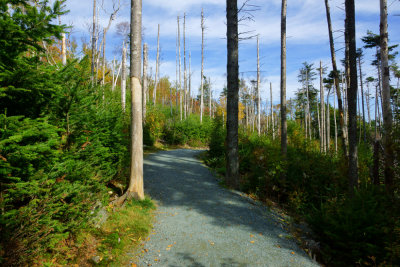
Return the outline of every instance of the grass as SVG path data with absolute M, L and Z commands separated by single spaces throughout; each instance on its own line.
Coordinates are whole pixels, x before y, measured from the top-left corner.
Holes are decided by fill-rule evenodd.
M 123 266 L 128 264 L 130 260 L 134 259 L 135 253 L 143 240 L 145 240 L 152 228 L 152 212 L 155 208 L 153 201 L 147 197 L 142 201 L 131 200 L 120 207 L 107 206 L 108 217 L 106 221 L 100 228 L 86 227 L 73 237 L 63 241 L 59 244 L 55 251 L 39 257 L 35 259 L 34 266 Z M 98 264 L 93 261 L 94 257 L 98 259 Z
M 141 201 L 132 200 L 132 201 L 119 208 L 115 208 L 106 222 L 96 234 L 101 240 L 97 247 L 98 255 L 101 260 L 98 266 L 119 266 L 126 265 L 131 258 L 129 252 L 134 252 L 149 233 L 152 228 L 152 210 L 156 208 L 151 199 L 147 198 L 145 200 Z M 110 205 L 109 209 L 114 209 Z

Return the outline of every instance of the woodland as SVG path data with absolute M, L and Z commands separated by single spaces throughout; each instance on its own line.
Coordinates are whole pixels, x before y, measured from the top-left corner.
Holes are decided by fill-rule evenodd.
M 160 76 L 160 46 L 158 37 L 155 74 L 149 71 L 149 45 L 142 42 L 142 0 L 131 0 L 131 22 L 115 23 L 121 7 L 115 0 L 108 22 L 103 28 L 96 17 L 99 1 L 93 0 L 93 22 L 90 26 L 91 39 L 86 43 L 78 43 L 69 36 L 70 28 L 59 19 L 68 12 L 65 7 L 66 0 L 0 0 L 0 266 L 51 266 L 79 264 L 92 245 L 112 264 L 117 250 L 131 240 L 145 237 L 151 229 L 149 216 L 154 205 L 143 189 L 143 155 L 149 152 L 180 147 L 206 149 L 201 158 L 218 176 L 223 186 L 241 191 L 271 207 L 278 207 L 291 215 L 293 224 L 306 224 L 308 238 L 315 241 L 311 247 L 300 240 L 301 245 L 324 266 L 400 266 L 400 73 L 398 62 L 398 44 L 391 44 L 388 32 L 388 0 L 380 0 L 380 32 L 367 32 L 360 43 L 356 38 L 355 0 L 344 0 L 345 27 L 341 42 L 345 45 L 345 58 L 336 57 L 334 30 L 331 22 L 329 0 L 320 1 L 326 12 L 326 30 L 329 34 L 330 56 L 329 66 L 304 62 L 298 73 L 298 89 L 294 98 L 286 98 L 286 0 L 281 0 L 280 94 L 274 96 L 271 85 L 266 105 L 262 103 L 260 93 L 261 78 L 258 35 L 252 36 L 257 45 L 257 78 L 251 81 L 239 76 L 239 44 L 241 40 L 238 25 L 255 7 L 247 0 L 240 6 L 236 0 L 226 0 L 226 36 L 227 54 L 226 85 L 217 96 L 210 79 L 203 72 L 206 26 L 204 11 L 199 9 L 198 24 L 202 31 L 200 85 L 192 83 L 191 55 L 186 49 L 186 14 L 177 15 L 176 58 L 176 77 Z M 120 60 L 105 57 L 107 31 L 114 25 L 123 40 Z M 137 212 L 129 228 L 121 222 L 121 212 Z M 95 225 L 108 212 L 107 229 Z M 374 73 L 363 71 L 367 63 L 372 62 Z M 374 53 L 372 58 L 366 58 L 366 51 Z M 113 224 L 126 228 L 121 232 Z

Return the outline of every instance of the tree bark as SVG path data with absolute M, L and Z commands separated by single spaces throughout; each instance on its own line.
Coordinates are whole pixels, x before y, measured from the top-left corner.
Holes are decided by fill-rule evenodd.
M 238 145 L 238 106 L 239 98 L 238 94 L 239 88 L 239 66 L 238 61 L 239 57 L 238 44 L 238 15 L 237 0 L 226 0 L 227 35 L 227 104 L 227 135 L 226 139 L 227 151 L 226 155 L 227 165 L 226 181 L 228 186 L 235 189 L 239 188 L 239 168 Z
M 337 155 L 338 148 L 337 131 L 338 133 L 337 129 L 337 125 L 336 112 L 336 93 L 334 90 L 333 94 L 334 98 L 334 120 L 335 136 L 335 140 L 334 138 L 335 146 L 335 152 Z
M 349 69 L 350 85 L 347 90 L 347 95 L 349 119 L 349 163 L 348 176 L 350 193 L 354 194 L 354 189 L 358 187 L 358 171 L 357 138 L 357 94 L 358 84 L 357 73 L 356 50 L 355 8 L 354 0 L 345 0 L 346 18 L 346 22 L 345 33 L 349 52 L 348 53 L 348 63 Z
M 384 152 L 385 166 L 384 170 L 385 178 L 385 184 L 388 192 L 393 193 L 393 178 L 394 174 L 393 169 L 394 161 L 393 144 L 391 134 L 392 136 L 392 112 L 390 90 L 388 58 L 388 52 L 387 9 L 387 0 L 380 0 L 380 30 L 381 42 L 380 46 L 381 53 L 382 95 L 382 103 L 383 101 L 382 110 L 383 115 L 384 137 L 383 139 L 384 143 Z
M 347 132 L 347 126 L 344 119 L 344 115 L 342 98 L 339 83 L 340 85 L 338 71 L 336 63 L 336 56 L 333 36 L 331 18 L 330 13 L 329 0 L 325 0 L 325 3 L 327 20 L 329 36 L 332 65 L 332 68 L 335 75 L 334 77 L 336 89 L 336 94 L 338 103 L 339 121 L 342 131 L 342 146 L 343 152 L 346 157 L 347 154 L 347 147 L 348 143 Z
M 281 84 L 280 82 L 281 90 L 281 153 L 284 160 L 286 160 L 287 154 L 287 109 L 286 104 L 287 106 L 286 99 L 286 26 L 287 4 L 287 0 L 282 0 L 281 19 Z
M 141 53 L 142 21 L 142 0 L 131 0 L 131 21 L 130 44 L 130 77 L 131 99 L 131 163 L 130 180 L 127 195 L 128 198 L 133 197 L 140 200 L 144 199 L 143 178 L 143 139 L 142 116 L 142 90 L 140 81 L 141 73 Z

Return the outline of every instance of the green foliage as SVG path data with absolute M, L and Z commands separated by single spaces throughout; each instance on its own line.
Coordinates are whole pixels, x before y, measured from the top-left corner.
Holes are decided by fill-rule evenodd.
M 149 106 L 146 113 L 146 118 L 145 123 L 143 129 L 143 140 L 144 144 L 148 146 L 152 146 L 154 145 L 156 141 L 160 139 L 163 133 L 163 131 L 165 120 L 165 116 L 158 108 L 153 106 Z
M 188 116 L 186 120 L 180 120 L 178 116 L 172 117 L 169 115 L 170 113 L 169 109 L 164 111 L 165 122 L 160 140 L 165 143 L 171 145 L 188 145 L 192 147 L 200 147 L 206 145 L 210 137 L 212 121 L 207 118 L 203 118 L 203 123 L 200 123 L 200 119 L 198 115 L 192 114 Z
M 316 241 L 320 242 L 320 250 L 318 254 L 322 256 L 320 260 L 331 266 L 349 266 L 371 264 L 397 265 L 399 253 L 398 230 L 394 225 L 399 213 L 398 208 L 381 188 L 372 186 L 369 171 L 372 160 L 371 149 L 365 145 L 359 146 L 359 166 L 360 188 L 353 198 L 347 195 L 348 189 L 348 181 L 345 162 L 341 157 L 330 154 L 320 153 L 318 144 L 305 138 L 303 129 L 293 121 L 288 121 L 288 142 L 287 161 L 283 161 L 281 156 L 279 139 L 274 140 L 269 136 L 248 133 L 241 131 L 239 135 L 240 185 L 242 190 L 262 200 L 272 199 L 280 203 L 299 219 L 307 219 L 315 236 Z M 212 138 L 209 143 L 210 148 L 205 162 L 225 176 L 224 143 L 222 128 L 215 127 L 213 131 Z
M 372 265 L 378 262 L 383 262 L 385 255 L 385 242 L 390 239 L 389 230 L 392 223 L 390 217 L 388 206 L 390 202 L 378 188 L 371 186 L 366 188 L 362 188 L 356 191 L 353 197 L 340 197 L 332 199 L 324 203 L 319 207 L 314 209 L 314 212 L 307 216 L 309 222 L 322 244 L 321 251 L 328 266 Z

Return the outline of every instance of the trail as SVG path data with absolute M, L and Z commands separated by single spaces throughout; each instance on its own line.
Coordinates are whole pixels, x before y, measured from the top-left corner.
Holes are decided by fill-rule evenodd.
M 318 266 L 296 244 L 282 227 L 279 216 L 260 205 L 256 205 L 245 198 L 236 193 L 221 187 L 213 174 L 195 156 L 201 151 L 180 149 L 171 151 L 165 151 L 150 155 L 145 159 L 144 170 L 145 190 L 157 204 L 154 228 L 149 240 L 145 242 L 140 256 L 134 260 L 140 266 L 265 266 Z

